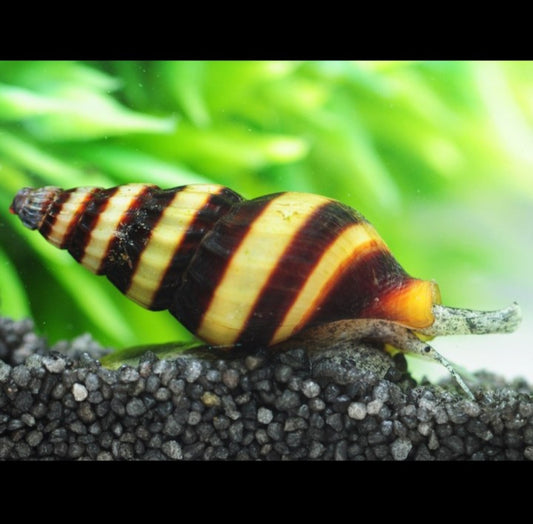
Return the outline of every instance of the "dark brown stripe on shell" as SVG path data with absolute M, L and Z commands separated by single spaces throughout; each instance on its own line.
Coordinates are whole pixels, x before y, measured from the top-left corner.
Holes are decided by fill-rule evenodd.
M 82 201 L 76 210 L 67 230 L 64 235 L 62 243 L 60 247 L 62 249 L 68 249 L 73 238 L 76 234 L 76 230 L 80 218 L 83 214 L 92 200 L 95 193 L 102 190 L 99 188 L 93 188 L 87 192 Z M 67 191 L 71 192 L 75 192 L 75 188 Z
M 39 229 L 39 231 L 44 238 L 48 240 L 51 232 L 57 220 L 58 215 L 61 211 L 63 205 L 70 197 L 73 192 L 77 190 L 72 189 L 70 190 L 62 191 L 56 198 L 49 208 L 48 212 L 47 212 Z
M 181 188 L 176 188 L 169 190 L 162 190 L 155 186 L 147 186 L 135 199 L 124 214 L 106 253 L 101 269 L 101 273 L 105 274 L 110 281 L 123 293 L 128 289 L 142 254 L 150 238 L 152 230 L 160 219 L 164 211 L 176 194 Z
M 269 204 L 272 200 L 281 194 L 274 194 L 248 201 L 244 201 L 234 205 L 224 217 L 219 220 L 209 234 L 205 235 L 189 265 L 188 270 L 169 310 L 186 328 L 195 333 L 200 325 L 204 314 L 208 309 L 217 287 L 224 275 L 233 255 L 250 230 L 251 225 Z
M 167 269 L 159 287 L 155 295 L 150 309 L 154 310 L 165 309 L 169 307 L 178 287 L 182 284 L 182 276 L 204 236 L 212 230 L 217 222 L 230 210 L 233 205 L 243 200 L 241 196 L 227 188 L 223 188 L 220 192 L 210 195 L 204 206 L 198 210 L 186 233 L 174 252 L 171 263 Z
M 354 258 L 346 269 L 339 277 L 313 315 L 309 319 L 306 325 L 311 325 L 351 318 L 359 318 L 364 317 L 364 311 L 371 303 L 409 277 L 390 253 L 377 246 L 377 242 L 373 241 L 374 247 L 369 246 Z
M 306 282 L 320 260 L 322 256 L 346 228 L 360 221 L 361 217 L 354 215 L 353 211 L 341 205 L 337 202 L 328 202 L 314 211 L 296 234 L 278 261 L 275 269 L 264 286 L 255 305 L 236 343 L 241 344 L 269 344 L 280 324 L 294 303 Z
M 99 219 L 100 214 L 104 212 L 108 204 L 111 197 L 118 191 L 118 187 L 107 189 L 98 189 L 93 193 L 84 202 L 84 208 L 81 212 L 81 216 L 72 229 L 69 234 L 65 245 L 74 259 L 80 262 L 84 256 L 85 250 L 90 240 L 92 232 Z

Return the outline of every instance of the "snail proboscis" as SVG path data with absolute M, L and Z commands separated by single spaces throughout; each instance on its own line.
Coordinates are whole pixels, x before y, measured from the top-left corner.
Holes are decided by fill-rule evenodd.
M 247 200 L 228 188 L 214 184 L 195 184 L 166 189 L 147 184 L 129 184 L 107 189 L 83 187 L 66 190 L 50 186 L 36 189 L 24 188 L 17 193 L 10 208 L 28 228 L 38 230 L 50 243 L 69 252 L 77 261 L 96 274 L 104 274 L 121 292 L 144 307 L 154 310 L 168 309 L 185 327 L 202 340 L 217 346 L 275 345 L 303 332 L 313 337 L 369 338 L 390 344 L 398 349 L 431 358 L 444 365 L 469 396 L 473 394 L 450 363 L 422 338 L 453 334 L 512 332 L 520 322 L 521 314 L 517 303 L 499 311 L 485 312 L 446 307 L 440 304 L 440 292 L 436 283 L 411 277 L 401 267 L 371 224 L 357 211 L 335 200 L 314 194 L 285 192 Z

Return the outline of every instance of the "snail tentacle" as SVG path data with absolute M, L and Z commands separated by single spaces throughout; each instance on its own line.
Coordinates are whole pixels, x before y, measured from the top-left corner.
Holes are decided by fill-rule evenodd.
M 435 304 L 432 309 L 435 319 L 432 325 L 426 328 L 417 330 L 420 334 L 431 336 L 455 335 L 468 334 L 481 334 L 510 333 L 516 330 L 521 321 L 522 317 L 521 310 L 516 302 L 505 308 L 494 311 L 482 311 L 456 308 Z
M 425 341 L 420 340 L 410 329 L 397 323 L 379 319 L 346 319 L 314 327 L 303 332 L 302 336 L 316 344 L 324 345 L 329 340 L 337 340 L 348 339 L 352 340 L 373 339 L 389 344 L 403 352 L 415 354 L 427 359 L 433 360 L 444 366 L 449 372 L 461 388 L 473 400 L 474 395 L 453 365 Z

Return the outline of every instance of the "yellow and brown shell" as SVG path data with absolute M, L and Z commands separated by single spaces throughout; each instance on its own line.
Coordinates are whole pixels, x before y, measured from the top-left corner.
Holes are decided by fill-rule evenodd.
M 87 187 L 64 190 L 53 187 L 20 190 L 11 208 L 29 228 L 36 229 L 52 244 L 68 251 L 77 261 L 96 274 L 103 274 L 125 295 L 148 309 L 167 309 L 196 336 L 212 344 L 225 345 L 253 343 L 271 345 L 287 339 L 307 327 L 344 319 L 375 318 L 393 321 L 415 330 L 429 327 L 434 321 L 432 306 L 441 300 L 436 283 L 410 277 L 400 266 L 376 231 L 362 215 L 340 202 L 313 194 L 284 192 L 246 200 L 225 186 L 206 184 L 188 185 L 166 190 L 148 184 L 129 184 L 107 189 Z

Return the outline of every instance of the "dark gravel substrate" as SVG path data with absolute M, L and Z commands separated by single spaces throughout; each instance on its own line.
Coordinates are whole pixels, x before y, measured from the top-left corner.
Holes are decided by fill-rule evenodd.
M 508 385 L 493 375 L 480 374 L 475 403 L 465 398 L 450 381 L 439 386 L 423 385 L 416 387 L 403 368 L 405 360 L 380 357 L 373 363 L 375 350 L 364 346 L 356 357 L 339 351 L 334 359 L 323 354 L 310 360 L 302 349 L 296 348 L 269 358 L 258 355 L 231 359 L 183 357 L 165 361 L 148 352 L 137 366 L 123 366 L 116 370 L 104 369 L 96 359 L 106 352 L 87 335 L 49 349 L 45 341 L 34 333 L 31 321 L 16 322 L 0 317 L 0 459 L 158 459 L 255 459 L 382 460 L 533 459 L 533 398 L 530 386 L 520 380 Z M 353 359 L 367 361 L 367 372 L 355 369 Z

